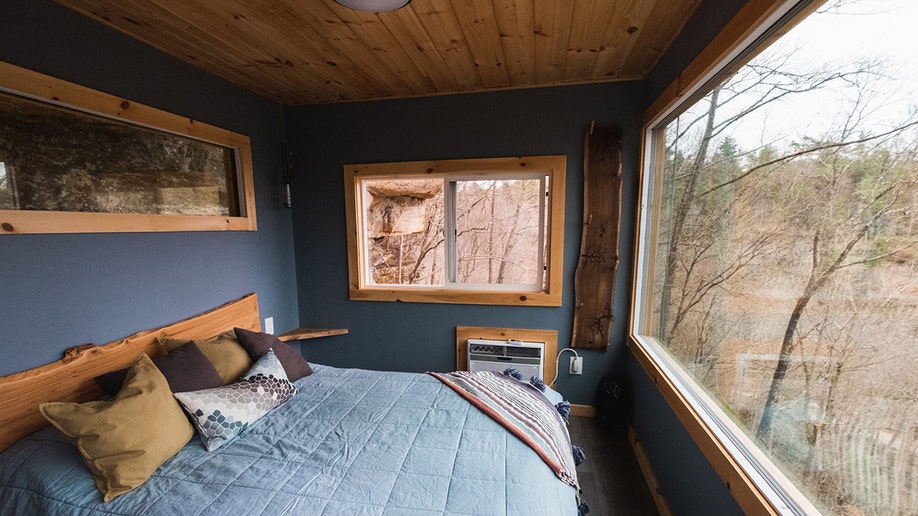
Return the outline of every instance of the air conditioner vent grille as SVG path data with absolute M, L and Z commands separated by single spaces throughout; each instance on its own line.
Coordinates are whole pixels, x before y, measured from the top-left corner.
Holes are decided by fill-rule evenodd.
M 473 372 L 484 371 L 491 371 L 500 372 L 508 368 L 518 369 L 525 379 L 534 376 L 542 378 L 544 373 L 544 363 L 543 359 L 545 344 L 540 342 L 502 341 L 478 339 L 469 339 L 467 343 L 469 371 Z

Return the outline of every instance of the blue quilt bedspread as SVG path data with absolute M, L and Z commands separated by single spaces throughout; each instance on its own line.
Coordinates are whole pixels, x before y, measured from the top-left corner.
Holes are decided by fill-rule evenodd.
M 314 364 L 315 373 L 295 382 L 300 393 L 248 428 L 242 436 L 214 452 L 207 452 L 196 437 L 178 454 L 166 462 L 144 485 L 105 504 L 77 450 L 50 426 L 0 453 L 0 514 L 146 514 L 221 515 L 246 514 L 359 515 L 577 515 L 576 490 L 558 479 L 533 450 L 439 381 L 429 375 L 334 368 Z

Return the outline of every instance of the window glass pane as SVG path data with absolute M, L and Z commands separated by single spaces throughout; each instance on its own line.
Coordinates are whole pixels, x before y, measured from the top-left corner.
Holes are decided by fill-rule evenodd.
M 13 198 L 13 185 L 11 184 L 10 177 L 6 169 L 6 164 L 0 160 L 0 209 L 7 210 L 14 209 Z
M 367 254 L 368 265 L 371 273 L 371 283 L 379 285 L 409 285 L 442 286 L 444 282 L 444 199 L 442 178 L 431 179 L 432 178 L 367 179 L 363 181 Z
M 914 350 L 918 313 L 918 119 L 915 103 L 918 80 L 913 54 L 918 7 L 913 1 L 866 0 L 831 3 L 810 17 L 665 127 L 665 157 L 656 170 L 655 247 L 649 288 L 653 305 L 649 331 L 814 501 L 832 514 L 915 514 L 918 510 L 918 354 Z
M 456 186 L 457 224 L 458 284 L 530 285 L 541 289 L 544 264 L 542 251 L 544 226 L 544 192 L 541 179 L 531 179 L 475 181 L 458 181 Z
M 177 215 L 236 216 L 240 214 L 235 153 L 231 148 L 57 106 L 6 93 L 0 93 L 0 188 L 0 209 L 76 212 L 166 214 Z

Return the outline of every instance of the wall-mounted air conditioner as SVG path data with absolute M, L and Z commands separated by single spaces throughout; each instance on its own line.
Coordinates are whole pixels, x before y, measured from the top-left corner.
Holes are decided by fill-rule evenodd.
M 541 342 L 526 342 L 513 340 L 505 341 L 499 340 L 467 339 L 468 359 L 469 372 L 490 371 L 501 372 L 508 368 L 519 370 L 525 381 L 534 376 L 543 379 L 544 371 L 544 352 L 545 344 Z

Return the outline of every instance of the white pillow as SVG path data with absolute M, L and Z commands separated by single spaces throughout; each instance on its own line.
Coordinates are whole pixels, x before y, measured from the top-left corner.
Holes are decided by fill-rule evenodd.
M 250 425 L 297 393 L 296 387 L 288 380 L 284 368 L 272 350 L 268 350 L 238 381 L 225 386 L 208 389 L 173 394 L 191 417 L 207 450 L 212 451 L 227 443 L 246 429 Z

